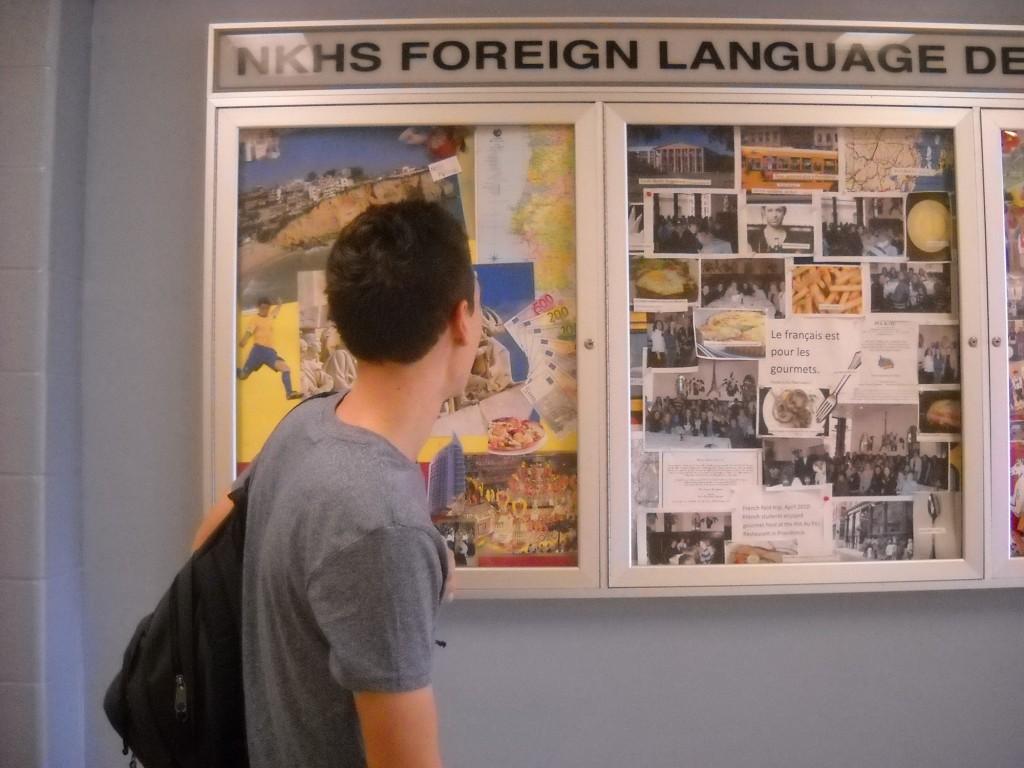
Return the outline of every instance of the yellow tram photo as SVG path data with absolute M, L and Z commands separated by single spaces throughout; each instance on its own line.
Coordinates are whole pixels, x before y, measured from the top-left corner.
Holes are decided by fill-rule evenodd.
M 749 189 L 763 188 L 776 189 L 813 189 L 825 191 L 836 191 L 838 183 L 838 151 L 834 149 L 810 149 L 786 147 L 773 147 L 745 146 L 741 148 L 743 187 Z

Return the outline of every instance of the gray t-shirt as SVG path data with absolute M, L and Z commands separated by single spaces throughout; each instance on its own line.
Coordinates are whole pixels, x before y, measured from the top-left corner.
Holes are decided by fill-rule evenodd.
M 335 413 L 340 394 L 302 404 L 284 419 L 265 445 L 251 471 L 243 579 L 243 671 L 251 768 L 304 768 L 364 766 L 365 760 L 352 691 L 401 692 L 429 685 L 436 616 L 447 574 L 446 546 L 428 517 L 423 478 L 418 466 L 377 434 L 340 422 Z

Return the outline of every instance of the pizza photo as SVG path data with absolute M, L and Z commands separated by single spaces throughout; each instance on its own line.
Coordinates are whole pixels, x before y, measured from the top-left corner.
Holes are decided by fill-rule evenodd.
M 488 427 L 488 451 L 492 453 L 509 455 L 530 453 L 540 447 L 546 436 L 544 426 L 538 422 L 514 417 L 502 417 L 490 421 Z
M 919 408 L 920 418 L 919 428 L 922 433 L 957 434 L 961 432 L 961 400 L 959 391 L 943 391 L 921 391 L 920 396 L 920 404 Z

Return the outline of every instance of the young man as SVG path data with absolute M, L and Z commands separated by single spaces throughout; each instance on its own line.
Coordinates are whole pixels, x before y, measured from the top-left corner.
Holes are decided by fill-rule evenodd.
M 435 618 L 449 572 L 446 543 L 430 522 L 423 479 L 415 458 L 445 400 L 463 391 L 482 331 L 478 292 L 463 228 L 440 206 L 419 201 L 372 207 L 343 230 L 329 256 L 326 279 L 330 315 L 360 367 L 351 391 L 304 403 L 282 421 L 251 467 L 243 588 L 243 667 L 250 762 L 253 768 L 313 768 L 341 766 L 440 768 L 436 713 L 430 678 Z M 218 520 L 215 512 L 197 536 L 199 542 Z
M 783 223 L 788 209 L 785 205 L 770 204 L 762 206 L 762 217 L 764 224 L 760 227 L 750 227 L 748 234 L 748 240 L 753 253 L 772 253 L 784 251 L 784 246 L 789 235 L 789 228 Z
M 797 256 L 811 254 L 814 249 L 813 234 L 809 227 L 793 226 L 784 224 L 788 209 L 786 205 L 771 203 L 761 206 L 763 226 L 748 225 L 748 243 L 753 253 L 783 253 Z
M 293 389 L 290 368 L 274 347 L 273 332 L 273 323 L 280 310 L 280 304 L 273 305 L 268 298 L 259 298 L 257 314 L 251 318 L 243 335 L 237 345 L 243 349 L 250 339 L 254 341 L 243 367 L 237 370 L 237 375 L 240 380 L 244 380 L 255 371 L 265 366 L 280 373 L 287 399 L 299 399 L 302 395 Z

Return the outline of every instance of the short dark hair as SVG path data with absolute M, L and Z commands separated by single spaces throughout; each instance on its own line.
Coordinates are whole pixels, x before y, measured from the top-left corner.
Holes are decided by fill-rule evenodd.
M 342 230 L 327 259 L 326 290 L 330 317 L 348 348 L 356 358 L 373 362 L 412 363 L 422 358 L 439 339 L 454 308 L 464 299 L 473 310 L 475 281 L 466 234 L 461 224 L 441 204 L 422 201 L 406 201 L 369 207 Z

